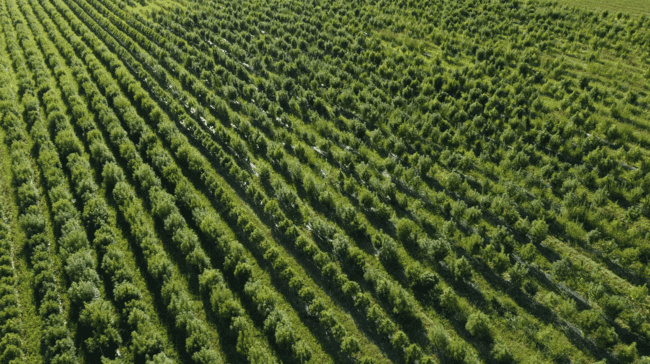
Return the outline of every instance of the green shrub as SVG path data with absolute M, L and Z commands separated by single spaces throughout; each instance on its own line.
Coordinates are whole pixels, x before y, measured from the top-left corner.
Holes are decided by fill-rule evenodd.
M 460 280 L 462 281 L 470 279 L 472 276 L 472 269 L 470 264 L 464 256 L 455 260 L 453 264 L 453 273 L 456 280 Z
M 648 296 L 648 289 L 647 284 L 645 284 L 642 286 L 633 287 L 630 291 L 630 296 L 634 301 L 638 303 L 642 303 L 646 301 L 646 297 Z
M 481 210 L 479 208 L 475 207 L 471 207 L 466 210 L 465 214 L 465 218 L 468 225 L 472 226 L 477 224 L 480 220 L 482 216 Z
M 638 356 L 638 351 L 636 347 L 637 343 L 638 342 L 634 342 L 627 346 L 623 346 L 618 350 L 617 355 L 620 362 L 624 364 L 630 364 L 634 362 Z
M 465 327 L 473 336 L 483 339 L 491 339 L 491 330 L 489 322 L 489 318 L 481 312 L 477 312 L 470 315 L 466 324 Z
M 414 242 L 417 238 L 417 233 L 415 223 L 408 219 L 404 218 L 399 220 L 396 227 L 397 237 L 404 243 L 410 243 Z
M 601 325 L 594 333 L 593 335 L 597 345 L 602 348 L 609 348 L 615 344 L 618 340 L 618 336 L 615 331 L 614 327 L 608 327 L 605 325 Z
M 443 260 L 450 253 L 451 249 L 450 244 L 446 240 L 442 239 L 437 239 L 435 240 L 426 238 L 420 241 L 420 248 L 425 256 L 431 261 L 436 262 Z
M 528 268 L 518 262 L 508 270 L 510 278 L 511 283 L 516 286 L 520 287 L 528 274 Z
M 538 332 L 535 337 L 538 343 L 546 348 L 548 354 L 552 360 L 559 361 L 566 360 L 568 356 L 570 348 L 570 345 L 561 339 L 564 336 L 558 336 L 550 326 L 548 326 Z
M 537 243 L 541 243 L 546 239 L 548 231 L 548 224 L 543 220 L 536 220 L 532 222 L 530 229 L 528 233 L 533 241 Z
M 28 207 L 37 204 L 39 196 L 38 192 L 35 187 L 31 184 L 25 183 L 16 189 L 17 199 L 21 210 L 25 210 Z
M 624 311 L 628 306 L 627 301 L 624 297 L 617 295 L 606 295 L 599 301 L 604 313 L 613 319 L 616 319 L 620 313 Z
M 165 353 L 159 353 L 155 355 L 154 355 L 152 359 L 148 360 L 146 364 L 171 364 L 175 363 L 172 359 L 168 358 Z
M 502 364 L 506 364 L 513 363 L 514 359 L 510 351 L 507 346 L 501 343 L 496 343 L 491 350 L 491 354 L 498 363 Z
M 86 340 L 86 344 L 91 352 L 112 352 L 120 345 L 122 341 L 116 326 L 117 322 L 116 318 L 109 303 L 100 299 L 86 304 L 79 317 L 79 322 L 92 330 L 91 336 Z
M 352 356 L 359 352 L 361 350 L 361 346 L 358 339 L 355 337 L 350 336 L 346 336 L 343 340 L 341 344 L 341 350 L 346 354 L 350 356 Z
M 308 363 L 311 358 L 313 353 L 310 347 L 306 344 L 304 340 L 298 340 L 292 347 L 293 356 L 297 359 L 299 363 Z M 260 361 L 260 363 L 265 362 L 271 362 L 272 358 L 267 358 L 267 361 Z
M 440 306 L 448 313 L 454 313 L 458 308 L 458 304 L 457 297 L 453 290 L 449 286 L 443 290 L 443 292 L 440 296 Z
M 379 253 L 379 257 L 384 261 L 389 263 L 393 263 L 397 262 L 399 255 L 398 251 L 398 247 L 394 240 L 389 237 L 387 237 L 382 240 Z
M 419 363 L 423 355 L 422 351 L 419 346 L 415 344 L 412 344 L 406 348 L 405 353 L 405 362 L 409 364 L 412 364 Z
M 428 331 L 428 337 L 431 343 L 435 348 L 444 352 L 449 344 L 449 337 L 444 327 L 437 325 Z
M 552 274 L 555 280 L 559 281 L 563 281 L 568 279 L 571 275 L 573 270 L 573 266 L 572 261 L 566 258 L 557 261 L 553 263 L 552 268 Z
M 525 292 L 532 296 L 535 296 L 537 293 L 539 289 L 538 285 L 535 283 L 531 281 L 526 281 L 524 284 L 523 289 L 524 287 Z
M 464 201 L 460 200 L 457 200 L 452 202 L 451 207 L 451 214 L 454 219 L 459 222 L 463 219 L 467 210 L 467 206 Z
M 467 355 L 467 348 L 466 344 L 462 341 L 458 339 L 453 339 L 455 340 L 451 340 L 444 353 L 451 359 L 453 363 L 464 363 Z
M 401 349 L 406 348 L 409 344 L 409 340 L 405 333 L 401 330 L 396 333 L 393 336 L 391 340 L 393 347 L 397 349 Z

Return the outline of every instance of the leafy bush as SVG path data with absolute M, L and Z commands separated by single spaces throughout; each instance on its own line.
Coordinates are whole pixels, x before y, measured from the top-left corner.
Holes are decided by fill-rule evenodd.
M 391 340 L 391 342 L 394 348 L 400 349 L 402 348 L 406 348 L 407 345 L 409 345 L 409 340 L 405 333 L 402 331 L 398 331 L 398 332 L 394 334 Z
M 117 327 L 116 319 L 108 302 L 103 300 L 97 300 L 86 304 L 79 317 L 80 323 L 92 330 L 92 335 L 85 341 L 90 351 L 110 352 L 115 350 L 121 343 L 121 339 Z
M 426 257 L 432 261 L 437 262 L 443 260 L 450 253 L 451 249 L 450 245 L 446 240 L 442 239 L 435 239 L 437 240 L 429 239 L 424 239 L 420 241 L 420 247 Z
M 358 339 L 354 337 L 350 336 L 346 336 L 343 340 L 341 344 L 341 350 L 346 354 L 350 356 L 352 356 L 359 352 L 361 349 L 361 347 Z
M 528 268 L 518 262 L 513 266 L 508 270 L 508 271 L 510 278 L 510 280 L 515 286 L 520 287 L 527 276 L 528 274 Z
M 455 363 L 464 363 L 467 356 L 467 352 L 468 350 L 466 345 L 463 341 L 457 339 L 451 340 L 444 353 Z
M 453 264 L 453 271 L 454 277 L 458 280 L 468 280 L 472 275 L 472 269 L 470 264 L 464 256 L 455 260 Z
M 440 296 L 440 306 L 448 313 L 454 313 L 458 308 L 458 303 L 456 295 L 450 287 L 445 288 Z
M 397 224 L 396 229 L 398 238 L 405 243 L 410 243 L 414 242 L 417 238 L 417 233 L 415 229 L 415 225 L 412 220 L 406 219 L 400 219 Z
M 536 220 L 532 222 L 530 229 L 528 233 L 533 241 L 537 243 L 543 242 L 546 238 L 548 231 L 548 224 L 543 220 Z
M 380 258 L 385 261 L 389 263 L 393 263 L 397 261 L 399 256 L 398 251 L 397 245 L 391 238 L 387 237 L 381 242 L 381 247 L 379 253 Z
M 498 363 L 505 364 L 513 363 L 514 359 L 510 351 L 507 346 L 501 343 L 496 343 L 491 350 L 491 354 Z
M 563 281 L 568 279 L 570 277 L 573 270 L 573 265 L 571 261 L 565 258 L 557 261 L 553 263 L 552 268 L 552 274 L 554 278 L 559 281 Z
M 477 312 L 470 315 L 465 326 L 466 330 L 467 330 L 474 336 L 483 339 L 491 339 L 491 330 L 489 322 L 489 318 L 481 312 Z
M 638 355 L 638 351 L 636 347 L 637 343 L 638 342 L 634 342 L 627 346 L 622 346 L 618 351 L 617 356 L 620 362 L 625 364 L 634 363 Z

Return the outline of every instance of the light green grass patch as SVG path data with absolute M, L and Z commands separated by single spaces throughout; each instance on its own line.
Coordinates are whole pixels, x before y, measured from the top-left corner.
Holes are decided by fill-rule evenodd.
M 650 1 L 640 0 L 557 0 L 558 3 L 595 11 L 607 11 L 615 14 L 619 12 L 627 13 L 631 15 L 650 15 Z

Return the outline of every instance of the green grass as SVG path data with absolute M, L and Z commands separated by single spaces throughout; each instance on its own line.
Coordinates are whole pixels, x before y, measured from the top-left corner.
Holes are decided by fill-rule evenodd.
M 173 6 L 180 7 L 184 7 L 184 5 L 177 1 L 150 0 L 148 0 L 145 5 L 138 4 L 130 9 L 135 12 L 138 12 L 144 15 L 149 11 L 152 10 L 158 11 L 163 10 L 168 10 L 173 8 Z
M 607 11 L 611 14 L 615 14 L 619 12 L 627 13 L 633 15 L 650 15 L 650 1 L 644 0 L 557 0 L 558 3 L 571 6 L 575 6 L 581 8 L 594 11 Z

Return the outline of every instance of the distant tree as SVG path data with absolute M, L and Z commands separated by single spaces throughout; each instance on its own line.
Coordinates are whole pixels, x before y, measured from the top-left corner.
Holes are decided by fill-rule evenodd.
M 578 317 L 577 322 L 581 329 L 588 335 L 594 332 L 605 322 L 598 311 L 591 309 L 587 309 L 589 310 L 584 310 L 579 313 Z
M 436 349 L 444 351 L 449 343 L 449 337 L 446 331 L 443 326 L 436 325 L 431 329 L 429 330 L 428 335 L 429 339 L 431 343 Z
M 337 100 L 341 105 L 343 107 L 351 111 L 356 111 L 357 109 L 357 102 L 356 97 L 353 92 L 349 89 L 346 89 L 341 92 L 337 98 Z
M 448 239 L 453 239 L 456 231 L 456 225 L 453 221 L 449 220 L 448 220 L 444 222 L 442 227 L 441 232 L 444 237 Z
M 595 229 L 593 230 L 592 230 L 585 235 L 585 241 L 589 244 L 594 244 L 600 240 L 601 236 L 599 230 Z
M 40 212 L 37 206 L 30 206 L 20 218 L 20 223 L 25 231 L 28 238 L 29 238 L 44 231 L 47 223 L 44 217 Z
M 375 204 L 375 198 L 374 194 L 369 191 L 365 189 L 363 190 L 362 190 L 359 196 L 359 201 L 362 206 L 367 209 L 373 207 Z
M 192 359 L 195 363 L 200 364 L 209 364 L 221 361 L 219 354 L 215 350 L 211 349 L 207 349 L 207 347 L 203 347 L 200 349 L 195 351 L 193 355 L 192 354 Z
M 63 157 L 67 157 L 70 153 L 76 153 L 81 154 L 83 149 L 81 144 L 77 138 L 74 132 L 70 127 L 57 135 L 55 139 L 56 144 L 60 151 Z
M 19 362 L 22 357 L 23 357 L 24 353 L 21 348 L 23 344 L 21 339 L 19 335 L 15 333 L 5 333 L 2 342 L 3 353 L 0 356 L 0 360 L 7 363 Z
M 84 206 L 83 217 L 86 222 L 91 224 L 94 229 L 99 229 L 103 225 L 107 223 L 109 218 L 109 212 L 107 204 L 103 198 L 94 197 L 88 200 Z
M 562 340 L 557 336 L 552 328 L 548 326 L 538 331 L 536 335 L 536 339 L 545 346 L 551 359 L 555 361 L 561 361 L 566 360 L 569 354 L 571 346 L 563 340 Z
M 529 243 L 522 247 L 521 246 L 520 254 L 523 260 L 527 262 L 532 263 L 536 257 L 537 251 L 536 247 L 531 243 Z
M 503 249 L 498 253 L 494 254 L 490 260 L 491 263 L 493 267 L 496 272 L 501 273 L 505 272 L 510 266 L 509 254 L 506 253 L 504 249 Z
M 17 188 L 16 192 L 19 205 L 22 210 L 24 210 L 28 207 L 37 204 L 38 199 L 39 195 L 34 185 L 26 183 Z
M 108 186 L 115 186 L 119 182 L 123 181 L 125 177 L 123 172 L 121 168 L 114 163 L 108 163 L 104 165 L 103 170 L 102 176 L 104 179 Z

